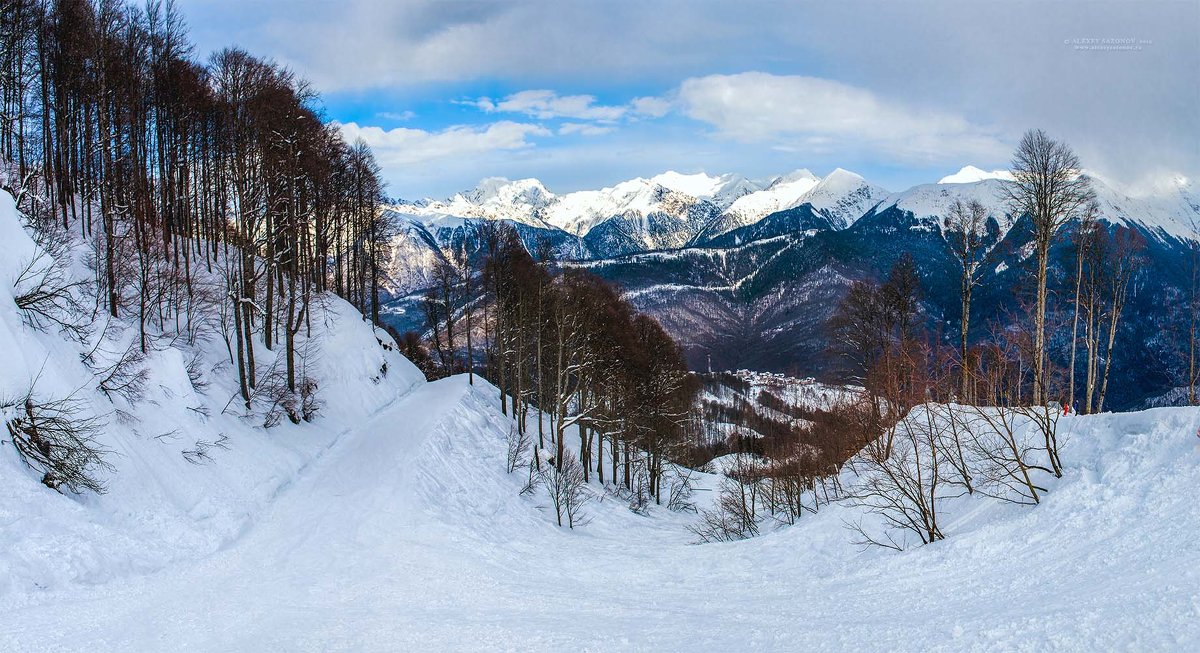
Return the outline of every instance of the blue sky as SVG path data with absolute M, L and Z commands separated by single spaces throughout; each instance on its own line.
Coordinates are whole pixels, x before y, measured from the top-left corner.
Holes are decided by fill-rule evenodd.
M 1200 175 L 1200 4 L 1193 1 L 1107 2 L 845 2 L 841 3 L 673 1 L 474 1 L 180 0 L 201 56 L 232 44 L 292 67 L 322 92 L 327 118 L 374 146 L 393 197 L 445 197 L 488 176 L 538 177 L 555 193 L 595 187 L 670 170 L 766 177 L 805 167 L 820 175 L 842 166 L 892 190 L 935 180 L 969 163 L 984 168 L 1004 167 L 1022 130 L 1038 126 L 1074 145 L 1087 167 L 1134 190 L 1173 175 Z

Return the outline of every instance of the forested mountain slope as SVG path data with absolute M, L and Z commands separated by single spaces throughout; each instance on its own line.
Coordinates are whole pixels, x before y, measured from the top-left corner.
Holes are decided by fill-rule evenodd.
M 891 194 L 842 169 L 818 181 L 810 174 L 797 174 L 805 189 L 781 204 L 770 189 L 790 186 L 787 176 L 733 202 L 732 208 L 767 193 L 757 206 L 784 207 L 776 212 L 734 219 L 694 220 L 687 213 L 652 204 L 608 221 L 591 220 L 589 229 L 578 233 L 526 220 L 514 223 L 528 249 L 594 273 L 617 285 L 637 308 L 656 317 L 683 346 L 694 369 L 757 369 L 841 381 L 846 379 L 829 320 L 853 281 L 883 278 L 904 253 L 912 256 L 921 278 L 924 309 L 929 329 L 954 343 L 960 310 L 958 271 L 945 221 L 953 201 L 978 201 L 987 212 L 985 250 L 971 330 L 972 342 L 985 341 L 1025 313 L 1033 293 L 1029 221 L 1013 214 L 1004 193 L 1005 173 L 985 173 L 967 166 L 959 175 Z M 1136 233 L 1138 267 L 1117 333 L 1111 406 L 1131 407 L 1187 384 L 1186 344 L 1196 257 L 1195 223 L 1200 222 L 1200 200 L 1189 182 L 1170 178 L 1149 194 L 1133 197 L 1094 177 L 1100 221 L 1111 239 L 1119 232 Z M 420 252 L 390 267 L 391 314 L 386 318 L 401 330 L 426 328 L 419 298 L 428 281 L 429 261 L 453 259 L 457 251 L 469 261 L 479 258 L 489 225 L 513 219 L 484 203 L 467 219 L 427 213 L 464 208 L 459 204 L 418 204 L 399 207 L 395 215 L 405 233 L 393 241 L 405 252 Z M 1051 254 L 1051 324 L 1069 322 L 1073 309 L 1078 225 L 1067 225 Z M 629 226 L 634 213 L 642 226 L 681 224 L 671 242 L 608 246 L 640 231 Z M 1065 363 L 1067 343 L 1060 336 L 1050 343 L 1056 359 Z M 594 216 L 608 205 L 601 203 L 578 209 Z M 658 184 L 665 192 L 684 193 Z M 659 176 L 664 184 L 677 177 Z

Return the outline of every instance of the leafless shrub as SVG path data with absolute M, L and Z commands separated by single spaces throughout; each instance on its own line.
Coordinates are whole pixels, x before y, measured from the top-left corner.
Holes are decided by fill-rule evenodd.
M 118 408 L 113 408 L 113 415 L 116 421 L 117 422 L 124 425 L 132 425 L 137 423 L 138 421 L 137 417 L 131 412 Z
M 542 477 L 541 484 L 545 489 L 555 511 L 558 525 L 563 526 L 564 517 L 568 526 L 573 529 L 575 525 L 584 525 L 589 521 L 582 511 L 583 507 L 591 498 L 586 485 L 583 466 L 574 456 L 567 456 L 555 464 L 541 465 L 540 473 Z
M 1063 467 L 1060 455 L 1060 447 L 1065 443 L 1058 440 L 1057 424 L 1061 414 L 1059 405 L 1045 402 L 1039 405 L 1025 406 L 1015 409 L 1022 415 L 1031 422 L 1042 437 L 1046 454 L 1049 459 L 1052 473 L 1057 477 L 1061 477 Z
M 136 341 L 132 341 L 112 365 L 100 371 L 97 375 L 100 379 L 98 386 L 111 400 L 114 395 L 121 397 L 131 406 L 139 402 L 144 396 L 146 382 L 149 377 L 149 371 L 145 364 L 146 357 Z
M 163 432 L 150 437 L 153 439 L 161 443 L 173 441 L 180 437 L 180 429 L 176 428 L 169 431 Z
M 946 452 L 942 446 L 946 439 L 945 431 L 949 428 L 937 406 L 926 404 L 915 409 L 903 420 L 896 424 L 890 448 L 882 437 L 868 445 L 855 461 L 855 468 L 860 473 L 859 481 L 847 494 L 850 503 L 880 517 L 883 523 L 883 534 L 875 534 L 858 523 L 848 526 L 858 534 L 857 545 L 904 548 L 913 535 L 924 545 L 945 538 L 938 520 L 938 506 L 948 496 L 944 477 Z
M 310 377 L 306 377 L 300 384 L 299 388 L 300 402 L 300 416 L 306 422 L 310 422 L 318 416 L 319 412 L 323 405 L 317 394 L 318 384 L 316 380 Z
M 1032 505 L 1039 503 L 1045 488 L 1035 483 L 1035 472 L 1054 473 L 1050 468 L 1033 463 L 1041 448 L 1027 428 L 1029 424 L 1020 409 L 971 407 L 969 429 L 971 455 L 978 467 L 979 491 L 984 495 L 1015 503 Z
M 102 448 L 95 440 L 103 426 L 102 419 L 88 415 L 86 402 L 72 395 L 59 399 L 36 398 L 32 387 L 24 396 L 12 401 L 0 402 L 6 414 L 6 426 L 15 448 L 26 465 L 43 474 L 42 484 L 61 492 L 64 485 L 70 492 L 79 493 L 85 490 L 101 494 L 106 490 L 100 474 L 114 468 L 104 459 L 110 452 Z
M 507 435 L 507 469 L 508 473 L 512 473 L 518 467 L 525 464 L 530 445 L 530 437 L 528 432 L 523 432 L 514 425 L 511 426 Z
M 297 394 L 288 389 L 285 373 L 281 368 L 278 358 L 274 364 L 261 374 L 251 396 L 251 402 L 260 402 L 265 408 L 262 414 L 264 428 L 272 428 L 278 425 L 286 415 L 293 424 L 300 424 L 301 416 Z
M 190 356 L 186 365 L 186 372 L 194 391 L 203 395 L 211 383 L 205 377 L 203 366 L 203 358 L 200 352 L 196 351 Z
M 538 455 L 537 447 L 534 447 L 534 454 L 529 460 L 527 464 L 527 479 L 522 488 L 519 494 L 523 496 L 534 494 L 541 485 L 543 478 L 540 472 L 540 465 Z
M 61 333 L 70 339 L 81 343 L 87 340 L 88 328 L 87 311 L 78 297 L 84 286 L 83 282 L 69 280 L 69 253 L 66 243 L 51 231 L 44 232 L 38 231 L 36 253 L 18 274 L 14 282 L 14 300 L 22 312 L 23 321 L 29 326 L 42 331 L 57 327 Z
M 756 536 L 760 533 L 759 493 L 761 488 L 757 464 L 741 456 L 722 481 L 717 500 L 713 509 L 700 511 L 700 523 L 688 527 L 703 543 L 741 540 Z
M 988 496 L 1023 504 L 1037 504 L 1045 490 L 1035 480 L 1037 473 L 1052 473 L 1061 468 L 1057 458 L 1058 441 L 1057 430 L 1058 411 L 1047 406 L 1022 407 L 1022 370 L 1012 350 L 995 345 L 981 349 L 972 372 L 972 385 L 979 387 L 984 402 L 998 407 L 971 406 L 966 412 L 971 454 L 978 468 L 980 491 Z M 1044 452 L 1046 465 L 1038 464 Z
M 676 512 L 697 512 L 696 504 L 691 500 L 695 490 L 693 478 L 694 470 L 673 465 L 672 470 L 669 496 L 667 506 L 669 510 Z
M 645 514 L 654 501 L 654 496 L 650 490 L 650 478 L 644 457 L 634 455 L 630 462 L 629 487 L 617 486 L 611 489 L 610 492 L 628 504 L 629 510 L 637 514 Z
M 217 440 L 211 442 L 202 440 L 197 440 L 193 448 L 181 452 L 184 458 L 190 463 L 199 465 L 211 462 L 212 458 L 209 452 L 213 449 L 217 449 L 228 450 L 228 438 L 225 434 L 221 433 Z
M 935 409 L 944 413 L 946 428 L 939 429 L 939 434 L 942 439 L 941 448 L 945 455 L 946 463 L 953 474 L 946 479 L 947 484 L 960 486 L 969 494 L 973 494 L 976 488 L 975 470 L 976 464 L 971 455 L 971 440 L 973 436 L 974 421 L 968 416 L 973 407 L 952 404 L 939 405 Z

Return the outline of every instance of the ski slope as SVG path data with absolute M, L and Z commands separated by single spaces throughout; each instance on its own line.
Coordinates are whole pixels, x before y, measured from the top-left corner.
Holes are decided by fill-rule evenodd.
M 944 542 L 899 553 L 857 550 L 843 525 L 853 511 L 840 505 L 755 540 L 696 546 L 683 526 L 695 517 L 658 510 L 639 517 L 611 498 L 588 506 L 594 521 L 576 530 L 558 529 L 536 499 L 518 496 L 523 474 L 504 474 L 506 419 L 496 411 L 496 389 L 456 377 L 420 384 L 341 438 L 297 474 L 246 532 L 213 554 L 98 585 L 76 584 L 0 597 L 0 650 L 394 651 L 399 650 L 721 650 L 991 651 L 1200 650 L 1200 516 L 1195 493 L 1200 484 L 1200 410 L 1161 409 L 1134 414 L 1065 418 L 1067 474 L 1033 510 L 981 501 L 956 503 Z

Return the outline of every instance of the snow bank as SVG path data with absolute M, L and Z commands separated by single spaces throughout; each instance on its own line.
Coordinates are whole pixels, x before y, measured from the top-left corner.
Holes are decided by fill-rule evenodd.
M 33 385 L 36 397 L 59 398 L 74 394 L 106 424 L 98 440 L 114 470 L 103 474 L 109 490 L 105 495 L 63 496 L 40 484 L 40 475 L 24 465 L 4 430 L 0 432 L 0 597 L 81 583 L 103 583 L 122 576 L 153 571 L 173 562 L 209 554 L 237 538 L 271 503 L 276 495 L 353 426 L 424 381 L 419 371 L 395 351 L 384 350 L 371 326 L 347 303 L 333 297 L 313 313 L 313 336 L 300 344 L 321 350 L 312 363 L 323 409 L 316 422 L 296 426 L 287 422 L 268 430 L 237 415 L 236 377 L 220 338 L 197 347 L 157 344 L 146 362 L 149 372 L 145 398 L 132 408 L 99 392 L 93 372 L 79 361 L 86 348 L 56 334 L 26 327 L 13 300 L 13 279 L 36 252 L 7 193 L 0 193 L 0 398 L 20 397 Z M 98 355 L 136 338 L 136 327 L 112 328 Z M 197 391 L 188 375 L 187 366 L 195 356 L 207 387 Z M 269 366 L 275 358 L 258 341 L 259 366 Z

